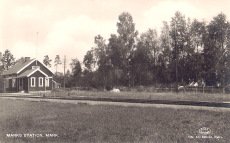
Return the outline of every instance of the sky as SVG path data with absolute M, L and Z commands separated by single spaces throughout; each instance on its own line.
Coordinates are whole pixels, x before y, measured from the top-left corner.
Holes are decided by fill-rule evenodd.
M 0 52 L 4 53 L 6 49 L 10 50 L 16 59 L 23 57 L 37 58 L 41 62 L 47 54 L 52 60 L 52 65 L 51 70 L 55 72 L 54 62 L 55 56 L 59 55 L 63 61 L 65 54 L 67 61 L 67 69 L 70 69 L 69 63 L 70 63 L 72 59 L 76 58 L 82 61 L 86 52 L 95 46 L 94 41 L 94 37 L 100 34 L 107 42 L 111 34 L 117 34 L 117 29 L 116 24 L 118 21 L 118 16 L 123 12 L 128 12 L 132 15 L 136 30 L 141 34 L 151 28 L 156 28 L 159 32 L 163 25 L 161 21 L 166 21 L 170 22 L 176 11 L 180 11 L 186 18 L 202 20 L 208 22 L 212 20 L 212 18 L 222 12 L 222 13 L 226 14 L 228 21 L 230 21 L 230 0 L 149 0 L 68 0 L 0 0 Z M 58 71 L 62 72 L 64 66 L 59 66 Z

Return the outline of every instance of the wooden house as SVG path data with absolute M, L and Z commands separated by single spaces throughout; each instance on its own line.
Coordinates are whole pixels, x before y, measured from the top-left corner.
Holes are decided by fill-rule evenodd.
M 48 69 L 43 63 L 35 59 L 30 59 L 29 57 L 25 57 L 25 60 L 17 63 L 12 67 L 3 73 L 2 76 L 4 79 L 4 92 L 26 92 L 31 93 L 29 92 L 47 91 L 51 91 L 53 88 L 53 72 Z

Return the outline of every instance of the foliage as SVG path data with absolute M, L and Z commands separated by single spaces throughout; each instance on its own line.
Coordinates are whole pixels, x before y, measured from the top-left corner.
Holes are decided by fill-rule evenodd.
M 138 35 L 132 15 L 125 11 L 118 16 L 117 29 L 117 34 L 111 34 L 108 42 L 100 35 L 95 36 L 94 41 L 94 46 L 88 51 L 84 57 L 83 64 L 84 66 L 81 68 L 80 62 L 72 62 L 72 76 L 69 76 L 68 82 L 69 86 L 75 86 L 77 85 L 72 83 L 78 83 L 78 86 L 91 87 L 106 90 L 116 87 L 125 87 L 131 89 L 131 87 L 137 88 L 142 91 L 142 87 L 152 87 L 148 90 L 155 90 L 157 84 L 168 87 L 173 84 L 176 88 L 176 65 L 177 63 L 178 77 L 178 82 L 182 85 L 187 85 L 193 81 L 197 82 L 201 81 L 205 81 L 206 85 L 211 86 L 216 86 L 219 82 L 224 92 L 226 86 L 230 84 L 230 25 L 225 14 L 221 13 L 214 17 L 209 23 L 195 19 L 186 18 L 181 12 L 177 11 L 169 23 L 164 21 L 160 32 L 155 29 L 150 28 L 145 32 Z
M 80 61 L 76 58 L 71 60 L 73 61 L 70 63 L 70 66 L 72 70 L 72 79 L 71 79 L 68 81 L 72 83 L 70 85 L 78 86 L 76 85 L 79 83 L 81 76 L 82 70 Z
M 4 70 L 8 70 L 10 68 L 15 64 L 15 59 L 11 52 L 7 49 L 6 49 L 3 55 L 1 60 L 4 66 Z
M 111 36 L 109 44 L 109 48 L 110 47 L 112 52 L 111 55 L 111 62 L 115 64 L 114 65 L 123 70 L 124 74 L 123 80 L 124 84 L 130 87 L 132 82 L 131 79 L 131 71 L 132 65 L 131 61 L 133 56 L 135 45 L 135 41 L 137 37 L 138 33 L 139 32 L 135 30 L 135 24 L 133 23 L 133 19 L 131 15 L 131 14 L 124 12 L 123 13 L 119 15 L 119 21 L 117 24 L 117 28 L 118 36 L 112 35 Z
M 95 64 L 95 61 L 93 53 L 94 52 L 93 49 L 88 51 L 87 50 L 86 56 L 85 54 L 83 62 L 85 66 L 87 69 L 87 70 L 92 71 L 93 68 Z
M 59 65 L 63 64 L 62 63 L 59 55 L 56 55 L 54 63 L 54 65 L 56 68 L 56 74 L 57 72 L 58 65 Z
M 49 59 L 49 56 L 47 55 L 45 56 L 44 57 L 43 62 L 47 67 L 51 67 L 51 61 L 53 60 Z

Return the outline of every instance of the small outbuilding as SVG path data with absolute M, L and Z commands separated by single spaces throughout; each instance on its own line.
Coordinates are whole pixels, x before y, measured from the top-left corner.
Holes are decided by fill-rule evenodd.
M 53 80 L 53 88 L 61 88 L 61 83 L 59 83 Z

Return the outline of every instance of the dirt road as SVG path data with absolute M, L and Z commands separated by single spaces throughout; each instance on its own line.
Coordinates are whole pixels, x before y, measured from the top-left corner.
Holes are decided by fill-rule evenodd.
M 230 108 L 228 107 L 216 107 L 196 105 L 190 105 L 172 104 L 164 104 L 168 102 L 161 101 L 164 103 L 137 103 L 121 102 L 103 101 L 82 100 L 78 100 L 62 99 L 46 98 L 36 97 L 25 97 L 7 96 L 0 96 L 0 98 L 18 100 L 23 100 L 37 102 L 50 102 L 63 103 L 80 104 L 99 105 L 104 105 L 123 106 L 134 106 L 145 107 L 164 108 L 184 109 L 203 110 L 222 111 L 230 111 Z M 174 100 L 174 103 L 178 103 L 180 101 L 175 102 Z M 226 105 L 230 104 L 230 103 L 226 103 Z M 211 103 L 210 104 L 211 106 Z

